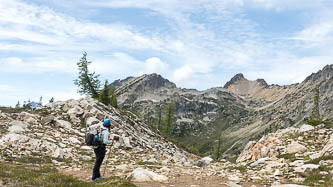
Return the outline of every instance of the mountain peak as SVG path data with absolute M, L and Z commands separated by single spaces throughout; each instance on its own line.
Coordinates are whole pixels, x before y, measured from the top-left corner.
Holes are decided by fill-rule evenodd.
M 229 81 L 224 85 L 225 90 L 226 89 L 233 84 L 241 80 L 247 80 L 242 73 L 239 73 L 237 74 Z
M 263 86 L 266 87 L 268 86 L 267 82 L 263 79 L 257 79 L 256 82 L 257 82 Z
M 326 65 L 323 69 L 318 71 L 319 72 L 313 73 L 304 80 L 303 82 L 314 81 L 315 81 L 321 78 L 327 79 L 328 78 L 333 77 L 333 64 L 329 65 Z

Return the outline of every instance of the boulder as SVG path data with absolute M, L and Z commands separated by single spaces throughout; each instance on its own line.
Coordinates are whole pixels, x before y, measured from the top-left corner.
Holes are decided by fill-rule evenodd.
M 120 137 L 120 141 L 121 143 L 125 148 L 129 149 L 133 148 L 131 144 L 130 145 L 130 141 L 129 137 Z
M 56 124 L 57 127 L 61 127 L 67 129 L 72 129 L 71 126 L 71 125 L 68 121 L 62 120 L 56 120 L 55 126 Z
M 300 127 L 299 132 L 305 132 L 310 131 L 314 129 L 314 127 L 310 125 L 305 124 Z
M 11 134 L 7 134 L 0 139 L 0 143 L 5 142 L 12 142 L 20 140 L 24 140 L 28 138 L 27 136 L 22 135 L 14 133 L 9 133 Z
M 43 124 L 49 124 L 53 122 L 55 118 L 56 117 L 49 115 L 51 116 L 42 117 L 41 122 Z
M 60 148 L 59 148 L 55 150 L 52 156 L 55 158 L 64 158 L 64 150 Z
M 82 115 L 83 115 L 84 112 L 82 108 L 78 106 L 76 106 L 72 108 L 67 111 L 67 115 L 68 114 L 71 116 L 72 115 L 76 117 L 78 117 Z
M 86 121 L 87 128 L 88 127 L 89 127 L 93 125 L 97 124 L 101 121 L 99 120 L 95 117 L 88 117 Z
M 322 156 L 333 155 L 333 134 L 332 134 L 329 140 L 320 152 L 319 155 Z
M 275 184 L 277 185 L 272 185 L 272 187 L 309 187 L 307 186 L 295 184 Z
M 254 162 L 249 165 L 252 167 L 258 168 L 261 167 L 265 164 L 266 161 L 270 161 L 271 159 L 266 157 L 265 158 L 261 158 Z
M 319 168 L 320 165 L 312 164 L 307 164 L 294 168 L 294 171 L 297 173 L 304 174 L 302 173 L 313 171 L 311 170 Z
M 25 132 L 27 127 L 28 127 L 28 124 L 24 122 L 15 120 L 13 121 L 9 124 L 11 126 L 8 129 L 9 133 L 21 133 Z
M 73 137 L 69 137 L 68 140 L 73 144 L 81 144 L 81 143 L 78 139 Z
M 157 174 L 152 171 L 147 170 L 142 168 L 136 168 L 127 178 L 132 181 L 141 182 L 155 181 L 159 182 L 163 182 L 168 180 L 168 178 L 166 176 Z
M 205 157 L 199 160 L 198 161 L 198 166 L 201 167 L 207 166 L 212 160 L 213 162 L 213 159 L 209 157 Z
M 286 150 L 287 153 L 291 154 L 304 152 L 304 151 L 308 149 L 304 146 L 294 141 L 291 144 L 287 145 Z

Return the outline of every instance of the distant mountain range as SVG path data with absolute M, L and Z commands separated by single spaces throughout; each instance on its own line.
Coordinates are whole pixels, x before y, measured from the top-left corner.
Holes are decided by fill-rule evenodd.
M 314 88 L 319 88 L 320 92 L 320 112 L 324 119 L 333 119 L 333 65 L 327 65 L 321 70 L 308 76 L 303 82 L 297 84 L 281 86 L 277 85 L 268 85 L 264 79 L 258 79 L 253 81 L 246 79 L 242 73 L 236 75 L 222 87 L 211 88 L 203 91 L 199 91 L 194 89 L 183 89 L 179 88 L 173 83 L 157 74 L 144 75 L 137 77 L 129 77 L 123 80 L 116 80 L 110 86 L 116 88 L 116 92 L 119 105 L 134 112 L 141 114 L 146 122 L 153 124 L 156 123 L 156 119 L 158 107 L 165 107 L 168 103 L 173 102 L 176 104 L 176 113 L 178 117 L 172 132 L 173 137 L 178 141 L 187 146 L 194 146 L 198 148 L 201 153 L 208 153 L 212 148 L 219 134 L 222 133 L 224 138 L 223 143 L 223 149 L 226 154 L 231 154 L 239 153 L 246 143 L 251 140 L 256 140 L 266 133 L 275 131 L 282 128 L 303 124 L 304 120 L 310 117 L 313 105 Z

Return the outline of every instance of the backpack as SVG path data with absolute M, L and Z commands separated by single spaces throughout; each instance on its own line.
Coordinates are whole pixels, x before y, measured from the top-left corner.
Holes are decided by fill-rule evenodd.
M 88 146 L 98 146 L 102 145 L 101 135 L 102 129 L 100 124 L 96 124 L 91 126 L 87 129 L 88 131 L 85 137 L 85 144 Z

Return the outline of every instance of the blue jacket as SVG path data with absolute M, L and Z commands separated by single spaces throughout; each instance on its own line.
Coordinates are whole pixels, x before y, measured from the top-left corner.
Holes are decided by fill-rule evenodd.
M 112 140 L 107 139 L 109 138 L 109 134 L 110 134 L 108 129 L 103 127 L 101 129 L 101 140 L 103 144 L 107 144 L 110 145 L 112 144 Z

